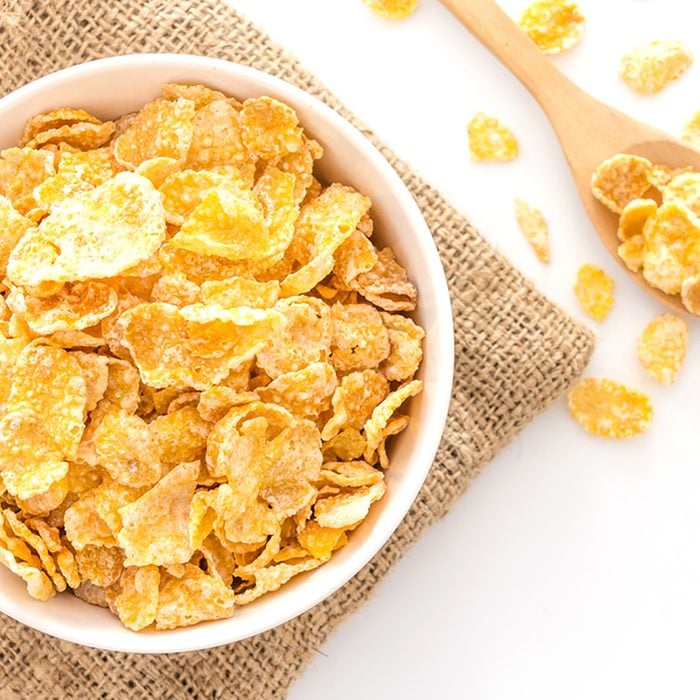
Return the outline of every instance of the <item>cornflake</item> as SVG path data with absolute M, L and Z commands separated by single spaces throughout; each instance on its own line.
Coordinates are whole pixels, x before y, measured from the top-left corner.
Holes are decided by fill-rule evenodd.
M 688 338 L 688 327 L 684 320 L 671 314 L 663 314 L 651 320 L 644 330 L 637 343 L 637 351 L 640 362 L 651 376 L 660 383 L 667 385 L 673 384 L 682 366 L 686 354 Z
M 629 438 L 645 431 L 651 422 L 653 413 L 650 401 L 646 395 L 609 379 L 585 379 L 578 382 L 568 394 L 569 408 L 574 419 L 587 431 L 596 435 L 614 438 Z
M 417 308 L 417 290 L 391 247 L 378 247 L 369 198 L 348 185 L 319 182 L 313 170 L 324 149 L 307 135 L 293 108 L 267 95 L 240 101 L 208 86 L 171 83 L 139 111 L 105 123 L 80 108 L 61 108 L 30 118 L 19 146 L 0 153 L 0 416 L 0 562 L 25 581 L 29 595 L 44 601 L 62 590 L 112 611 L 129 630 L 168 629 L 231 617 L 236 610 L 332 558 L 386 492 L 384 470 L 391 468 L 390 441 L 410 423 L 405 401 L 419 392 L 424 330 L 403 313 Z M 412 8 L 416 3 L 383 3 L 386 11 Z
M 516 220 L 522 232 L 530 243 L 538 259 L 544 263 L 548 263 L 550 259 L 549 233 L 547 224 L 540 210 L 530 205 L 520 198 L 515 198 L 515 212 Z
M 471 158 L 474 162 L 489 161 L 509 161 L 517 157 L 519 151 L 518 144 L 512 132 L 499 120 L 478 112 L 472 119 L 468 126 L 468 134 Z
M 614 281 L 601 269 L 591 264 L 585 264 L 578 270 L 574 291 L 584 311 L 597 321 L 603 321 L 611 309 L 614 303 Z
M 403 19 L 411 15 L 416 9 L 418 5 L 418 0 L 363 0 L 364 3 L 373 11 L 381 17 L 392 20 L 398 20 Z
M 567 0 L 535 0 L 527 8 L 519 20 L 519 25 L 532 41 L 546 54 L 556 54 L 573 48 L 580 40 L 583 34 L 585 21 L 576 4 Z
M 654 93 L 659 91 L 673 80 L 678 78 L 693 62 L 693 56 L 682 42 L 670 40 L 656 40 L 647 45 L 633 49 L 622 57 L 620 65 L 620 77 L 635 91 L 641 93 Z

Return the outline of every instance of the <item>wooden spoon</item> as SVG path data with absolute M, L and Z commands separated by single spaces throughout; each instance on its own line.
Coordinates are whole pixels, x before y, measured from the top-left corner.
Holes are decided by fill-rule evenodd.
M 617 236 L 618 217 L 593 197 L 590 185 L 592 174 L 601 162 L 618 153 L 629 153 L 645 157 L 656 164 L 665 164 L 673 168 L 688 167 L 700 172 L 700 152 L 659 130 L 640 122 L 592 97 L 565 77 L 493 0 L 440 0 L 465 27 L 515 75 L 538 102 L 552 124 L 568 162 L 586 212 L 606 247 L 635 281 L 654 297 L 674 310 L 687 313 L 678 295 L 669 295 L 649 285 L 640 273 L 631 272 L 617 254 L 619 242 Z

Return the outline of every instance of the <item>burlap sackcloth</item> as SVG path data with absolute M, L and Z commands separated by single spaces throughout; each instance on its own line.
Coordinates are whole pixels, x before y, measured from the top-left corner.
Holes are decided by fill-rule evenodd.
M 456 362 L 454 396 L 442 444 L 426 483 L 407 517 L 385 547 L 357 576 L 325 602 L 283 626 L 243 642 L 209 651 L 157 657 L 104 652 L 53 640 L 0 615 L 0 698 L 115 698 L 281 698 L 323 641 L 345 617 L 358 608 L 394 563 L 431 523 L 440 518 L 500 447 L 563 392 L 585 367 L 593 347 L 592 337 L 533 288 L 502 256 L 493 250 L 458 212 L 365 129 L 366 133 L 399 172 L 419 204 L 437 243 L 449 282 L 455 319 Z M 321 84 L 281 48 L 222 1 L 207 0 L 0 0 L 0 95 L 50 71 L 91 59 L 129 52 L 187 52 L 224 58 L 262 69 L 315 94 L 354 123 L 359 123 Z

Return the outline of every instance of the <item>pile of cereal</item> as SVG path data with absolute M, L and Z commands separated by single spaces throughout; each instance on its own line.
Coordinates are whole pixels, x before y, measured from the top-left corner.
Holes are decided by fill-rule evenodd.
M 293 109 L 267 96 L 240 102 L 203 86 L 167 84 L 161 97 L 115 122 L 104 122 L 79 109 L 59 109 L 29 120 L 20 146 L 0 153 L 0 265 L 4 279 L 0 299 L 0 562 L 24 579 L 31 595 L 44 601 L 67 588 L 90 603 L 109 607 L 130 629 L 168 629 L 231 616 L 234 610 L 328 560 L 385 493 L 386 441 L 406 427 L 409 417 L 396 411 L 423 387 L 414 377 L 421 363 L 423 330 L 403 313 L 415 309 L 416 290 L 390 248 L 375 247 L 369 198 L 342 184 L 321 185 L 312 172 L 323 149 L 305 134 Z
M 632 271 L 641 273 L 649 284 L 670 295 L 679 295 L 686 309 L 693 314 L 700 314 L 700 173 L 687 170 L 673 171 L 662 165 L 655 165 L 645 158 L 627 154 L 617 154 L 600 165 L 592 177 L 591 185 L 594 196 L 607 207 L 620 216 L 618 230 L 619 244 L 618 255 Z M 649 196 L 656 193 L 656 198 Z

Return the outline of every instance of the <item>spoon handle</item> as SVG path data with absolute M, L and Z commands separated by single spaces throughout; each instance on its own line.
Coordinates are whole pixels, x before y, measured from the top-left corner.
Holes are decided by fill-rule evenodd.
M 539 49 L 493 0 L 441 0 L 444 6 L 495 56 L 517 77 L 548 114 L 557 103 L 568 102 L 585 94 L 555 67 L 552 63 Z

